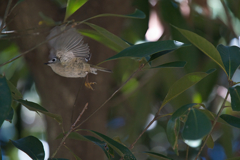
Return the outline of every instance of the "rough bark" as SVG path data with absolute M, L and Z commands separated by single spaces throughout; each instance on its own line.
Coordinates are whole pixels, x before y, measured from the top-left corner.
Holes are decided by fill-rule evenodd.
M 44 62 L 48 61 L 49 50 L 47 44 L 44 44 L 28 54 L 24 57 L 31 73 L 34 78 L 38 92 L 41 98 L 42 106 L 44 107 L 53 113 L 60 114 L 63 119 L 63 128 L 68 131 L 72 123 L 71 121 L 72 109 L 77 93 L 79 86 L 83 84 L 83 79 L 73 79 L 61 77 L 55 74 L 49 67 L 44 65 Z M 47 16 L 51 17 L 55 20 L 58 21 L 64 18 L 64 12 L 56 7 L 50 0 L 25 0 L 16 8 L 9 19 L 13 19 L 12 20 L 8 27 L 15 30 L 23 30 L 36 27 L 39 28 L 38 24 L 41 19 L 38 12 L 42 12 Z M 110 85 L 112 80 L 111 75 L 107 73 L 100 73 L 99 71 L 98 75 L 90 75 L 89 80 L 98 83 L 94 87 L 94 91 L 88 89 L 83 86 L 77 99 L 77 104 L 74 113 L 74 119 L 78 116 L 87 101 L 89 105 L 81 120 L 86 118 L 109 97 L 113 90 L 110 89 Z M 88 1 L 80 10 L 73 15 L 74 20 L 82 20 L 91 16 L 102 13 L 111 13 L 124 14 L 129 13 L 134 10 L 130 10 L 130 1 L 126 0 L 122 1 L 123 0 L 103 0 L 99 1 L 93 0 Z M 67 140 L 66 145 L 73 150 L 74 153 L 84 160 L 103 159 L 104 156 L 102 151 L 94 144 L 78 141 Z M 81 127 L 81 128 L 94 130 L 105 134 L 106 115 L 110 106 L 107 105 Z M 99 43 L 86 38 L 85 39 L 89 44 L 92 55 L 91 64 L 96 64 L 116 53 L 111 51 Z M 39 30 L 39 35 L 22 36 L 22 37 L 16 41 L 22 51 L 25 51 L 33 47 L 46 39 L 49 29 Z M 60 140 L 55 140 L 57 135 L 62 132 L 61 127 L 52 119 L 47 117 L 47 137 L 50 147 L 50 152 L 53 153 L 56 149 L 60 142 Z M 124 20 L 120 18 L 107 17 L 109 18 L 101 18 L 91 21 L 92 22 L 105 28 L 117 35 L 119 35 L 122 28 Z M 73 159 L 69 151 L 63 146 L 59 151 L 56 157 Z M 111 70 L 114 66 L 112 62 L 109 62 L 102 66 Z M 37 32 L 36 30 L 27 32 L 31 34 Z

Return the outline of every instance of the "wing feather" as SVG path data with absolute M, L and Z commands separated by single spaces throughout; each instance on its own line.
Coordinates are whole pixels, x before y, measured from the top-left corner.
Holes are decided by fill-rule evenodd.
M 50 32 L 50 33 L 47 38 L 48 39 L 52 38 L 52 37 L 57 35 L 60 34 L 60 35 L 50 40 L 49 41 L 49 46 L 51 47 L 51 51 L 50 51 L 52 58 L 55 54 L 55 56 L 63 58 L 72 58 L 79 57 L 85 59 L 86 61 L 90 59 L 90 50 L 88 44 L 84 44 L 83 37 L 75 28 L 73 28 L 70 26 L 64 27 L 66 26 L 55 26 Z

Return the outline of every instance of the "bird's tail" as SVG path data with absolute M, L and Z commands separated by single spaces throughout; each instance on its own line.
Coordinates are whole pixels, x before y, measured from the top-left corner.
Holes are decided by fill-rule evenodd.
M 90 67 L 98 70 L 103 72 L 112 73 L 112 71 L 111 70 L 100 67 L 99 66 L 91 65 Z

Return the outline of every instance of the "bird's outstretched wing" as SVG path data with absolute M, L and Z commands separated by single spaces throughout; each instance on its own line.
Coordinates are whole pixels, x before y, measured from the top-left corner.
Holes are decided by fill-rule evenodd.
M 56 26 L 51 30 L 49 35 L 48 35 L 47 39 L 49 39 L 55 36 L 57 36 L 56 37 L 48 41 L 51 48 L 50 55 L 52 57 L 57 56 L 58 58 L 69 59 L 76 57 L 78 57 L 82 58 L 87 61 L 90 59 L 91 53 L 90 55 L 90 50 L 88 44 L 84 44 L 83 37 L 76 29 L 71 27 L 72 26 Z

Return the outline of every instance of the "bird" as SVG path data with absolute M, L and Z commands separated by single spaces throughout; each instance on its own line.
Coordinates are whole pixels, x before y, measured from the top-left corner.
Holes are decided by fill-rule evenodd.
M 90 59 L 92 54 L 91 55 L 90 50 L 88 44 L 83 42 L 83 37 L 74 27 L 70 26 L 64 26 L 56 26 L 51 30 L 49 35 L 47 36 L 48 44 L 50 48 L 50 60 L 46 63 L 45 64 L 51 67 L 52 70 L 57 74 L 64 77 L 71 78 L 82 78 L 87 77 L 88 73 L 97 74 L 97 71 L 112 73 L 112 71 L 98 66 L 87 63 Z M 85 86 L 93 90 L 94 89 L 90 86 L 97 83 L 93 82 L 88 82 L 88 77 L 85 82 Z

